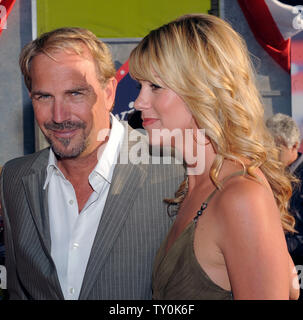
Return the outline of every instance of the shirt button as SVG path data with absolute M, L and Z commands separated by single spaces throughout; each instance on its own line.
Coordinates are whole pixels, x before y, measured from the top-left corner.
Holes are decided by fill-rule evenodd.
M 79 247 L 79 244 L 77 243 L 73 243 L 73 248 L 75 249 Z
M 69 203 L 71 205 L 75 202 L 72 200 L 70 200 Z
M 75 292 L 74 288 L 70 288 L 69 290 L 70 294 L 74 294 L 74 290 Z

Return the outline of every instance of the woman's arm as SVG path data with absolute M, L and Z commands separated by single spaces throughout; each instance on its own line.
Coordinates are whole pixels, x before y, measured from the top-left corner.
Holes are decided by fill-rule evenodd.
M 222 193 L 218 202 L 218 210 L 222 219 L 218 219 L 220 230 L 219 246 L 224 256 L 226 264 L 233 295 L 235 299 L 289 299 L 290 292 L 289 259 L 285 238 L 280 219 L 280 215 L 273 196 L 271 190 L 257 182 L 243 178 L 228 184 Z

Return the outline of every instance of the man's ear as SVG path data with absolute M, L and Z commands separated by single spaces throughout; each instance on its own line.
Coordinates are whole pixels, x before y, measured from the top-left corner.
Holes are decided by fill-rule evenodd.
M 106 107 L 108 111 L 111 111 L 114 104 L 115 97 L 116 93 L 117 83 L 118 83 L 115 77 L 113 77 L 109 79 L 105 85 L 104 90 L 105 93 Z
M 293 145 L 292 149 L 295 150 L 293 149 L 298 149 L 299 145 L 299 143 L 297 142 Z

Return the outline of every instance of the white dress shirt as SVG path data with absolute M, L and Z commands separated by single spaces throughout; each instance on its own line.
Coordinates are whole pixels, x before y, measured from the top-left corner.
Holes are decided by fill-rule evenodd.
M 124 137 L 124 126 L 111 114 L 111 129 L 109 139 L 100 157 L 96 166 L 89 176 L 89 183 L 94 190 L 81 212 L 79 213 L 75 191 L 72 185 L 64 176 L 57 165 L 57 160 L 51 148 L 47 170 L 47 174 L 44 189 L 48 187 L 48 201 L 51 242 L 51 255 L 56 266 L 57 272 L 64 297 L 69 300 L 76 300 L 79 296 L 86 268 L 96 233 L 109 190 L 114 169 L 122 142 Z

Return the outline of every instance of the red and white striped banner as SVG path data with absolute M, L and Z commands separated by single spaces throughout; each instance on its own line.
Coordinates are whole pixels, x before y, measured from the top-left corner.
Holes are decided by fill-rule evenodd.
M 0 0 L 0 35 L 2 31 L 2 30 L 7 28 L 7 18 L 11 11 L 13 7 L 16 0 Z
M 290 38 L 299 32 L 303 30 L 303 16 L 302 12 L 303 6 L 294 6 L 287 4 L 285 4 L 277 0 L 237 0 L 256 39 L 264 49 L 282 68 L 288 72 L 290 72 Z

